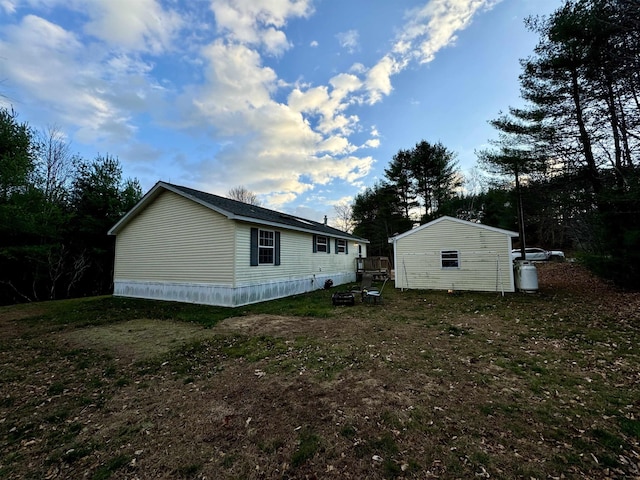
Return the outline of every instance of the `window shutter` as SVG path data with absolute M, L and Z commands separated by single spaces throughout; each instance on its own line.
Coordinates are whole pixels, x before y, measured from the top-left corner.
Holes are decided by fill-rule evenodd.
M 339 253 L 338 244 L 338 240 L 336 237 L 335 242 L 335 246 L 334 244 L 335 250 L 335 254 L 338 254 Z
M 317 251 L 317 235 L 314 234 L 312 240 L 312 249 L 313 253 L 316 253 Z
M 250 266 L 258 266 L 258 228 L 251 228 L 250 239 Z
M 327 254 L 331 253 L 330 250 L 330 238 L 328 237 L 326 237 L 327 241 L 326 246 L 327 244 Z
M 274 263 L 276 266 L 281 264 L 280 255 L 280 232 L 276 230 L 274 240 Z

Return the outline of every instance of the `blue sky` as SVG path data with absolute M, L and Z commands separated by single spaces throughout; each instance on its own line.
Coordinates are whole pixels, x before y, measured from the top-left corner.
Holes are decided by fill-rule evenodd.
M 0 105 L 13 108 L 36 130 L 54 126 L 66 134 L 71 150 L 90 160 L 100 153 L 119 157 L 125 176 L 138 178 L 146 191 L 159 179 L 222 195 L 240 184 L 257 193 L 265 206 L 318 220 L 334 214 L 333 204 L 346 201 L 381 178 L 394 154 L 423 140 L 442 143 L 455 153 L 463 174 L 476 165 L 475 151 L 496 135 L 487 122 L 509 107 L 520 104 L 518 90 L 519 59 L 530 55 L 537 39 L 522 23 L 528 15 L 547 15 L 559 7 L 562 0 L 33 0 L 0 0 Z

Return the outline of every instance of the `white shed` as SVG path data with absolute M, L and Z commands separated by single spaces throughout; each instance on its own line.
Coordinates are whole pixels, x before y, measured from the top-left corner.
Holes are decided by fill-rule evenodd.
M 511 256 L 512 240 L 519 233 L 444 216 L 433 221 L 394 237 L 389 240 L 394 247 L 395 287 L 403 289 L 427 289 L 483 291 L 515 292 L 515 287 Z

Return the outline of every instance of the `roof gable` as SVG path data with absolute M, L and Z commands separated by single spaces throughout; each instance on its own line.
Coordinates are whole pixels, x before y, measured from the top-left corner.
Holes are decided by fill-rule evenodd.
M 400 239 L 418 232 L 441 222 L 447 221 L 451 221 L 476 228 L 483 229 L 502 234 L 511 237 L 518 237 L 519 233 L 515 232 L 468 221 L 448 216 L 442 216 L 437 219 L 413 229 L 393 237 L 389 239 L 390 244 Z
M 109 230 L 109 235 L 115 235 L 132 219 L 164 191 L 170 191 L 183 197 L 200 204 L 221 214 L 232 220 L 242 221 L 261 224 L 276 227 L 348 239 L 354 239 L 364 243 L 369 241 L 339 230 L 319 222 L 302 218 L 212 194 L 185 187 L 164 182 L 158 182 L 126 215 Z

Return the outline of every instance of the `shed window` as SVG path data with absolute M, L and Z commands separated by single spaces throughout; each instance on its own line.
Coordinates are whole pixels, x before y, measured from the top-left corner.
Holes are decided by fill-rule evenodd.
M 348 253 L 347 248 L 347 241 L 343 239 L 336 239 L 336 253 Z
M 459 251 L 455 250 L 442 250 L 441 253 L 441 269 L 455 269 L 460 267 Z

